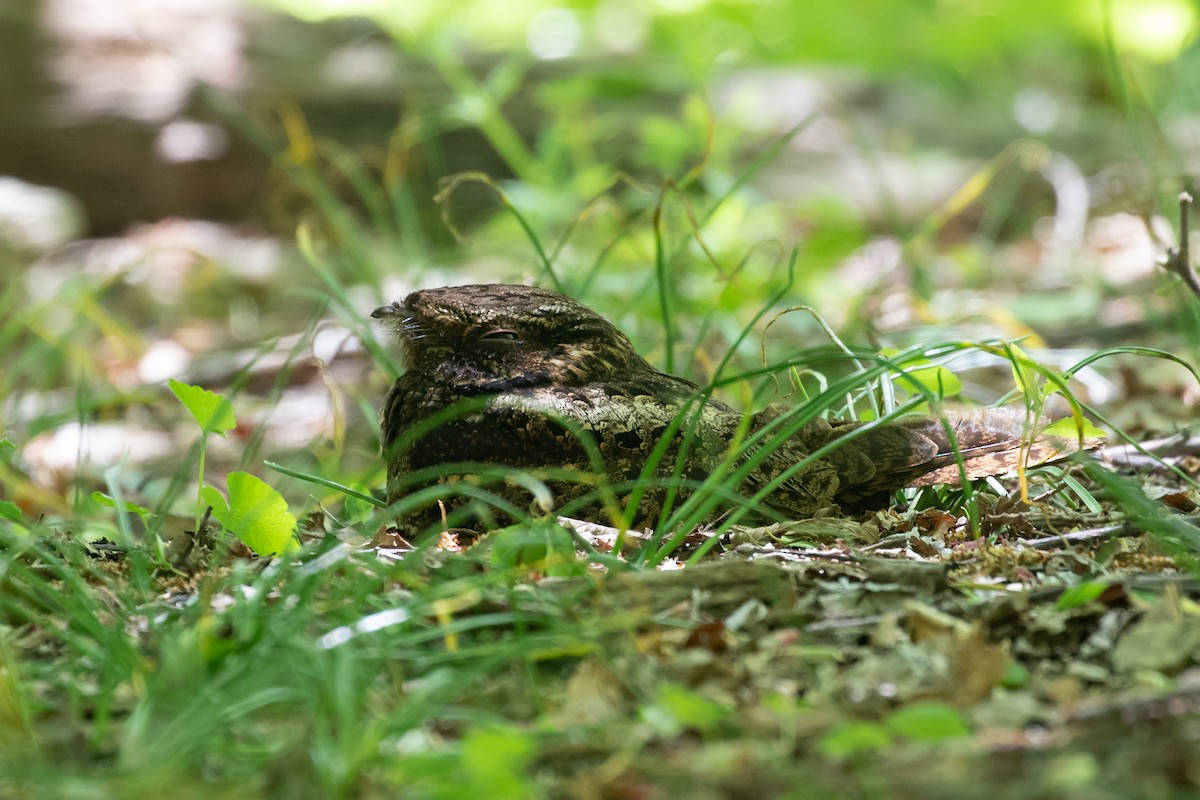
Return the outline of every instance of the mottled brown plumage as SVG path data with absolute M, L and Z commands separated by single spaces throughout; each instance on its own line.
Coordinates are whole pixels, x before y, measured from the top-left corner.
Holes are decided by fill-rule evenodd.
M 605 319 L 574 300 L 546 289 L 496 284 L 420 290 L 371 314 L 395 325 L 407 370 L 394 384 L 381 411 L 381 437 L 388 466 L 388 501 L 418 506 L 400 510 L 400 526 L 412 534 L 439 523 L 440 513 L 426 486 L 461 482 L 455 493 L 477 480 L 484 464 L 525 469 L 544 480 L 558 506 L 575 516 L 611 523 L 636 483 L 646 487 L 630 523 L 654 524 L 673 484 L 676 504 L 717 470 L 721 477 L 745 470 L 736 492 L 744 498 L 770 487 L 759 505 L 765 516 L 803 518 L 835 503 L 856 508 L 884 505 L 898 487 L 959 481 L 960 471 L 942 421 L 933 417 L 911 417 L 864 429 L 862 423 L 814 420 L 799 427 L 787 410 L 774 406 L 749 418 L 703 393 L 694 383 L 657 371 L 636 352 L 627 337 Z M 1024 415 L 990 408 L 949 417 L 969 478 L 1001 473 L 1015 469 Z M 525 511 L 534 495 L 513 479 L 492 482 L 487 489 Z M 1034 443 L 1031 462 L 1043 461 L 1070 447 L 1069 441 L 1044 439 Z M 805 457 L 831 441 L 857 432 L 834 450 L 796 469 Z M 606 507 L 598 490 L 598 474 L 613 488 Z M 453 493 L 444 503 L 451 513 L 469 500 Z M 475 464 L 444 476 L 446 464 Z M 711 513 L 733 506 L 737 498 L 725 498 Z M 662 450 L 656 467 L 646 468 L 656 450 Z

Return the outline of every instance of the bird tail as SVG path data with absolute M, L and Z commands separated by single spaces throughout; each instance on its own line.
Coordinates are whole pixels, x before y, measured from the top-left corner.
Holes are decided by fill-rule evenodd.
M 987 408 L 947 414 L 945 418 L 929 415 L 904 417 L 865 431 L 846 446 L 867 456 L 875 465 L 874 474 L 866 481 L 842 486 L 838 498 L 840 503 L 854 505 L 859 501 L 901 488 L 960 483 L 964 475 L 969 480 L 1016 471 L 1024 458 L 1025 467 L 1053 462 L 1079 450 L 1097 447 L 1104 440 L 1038 434 L 1037 429 L 1046 425 L 1045 419 L 1032 426 L 1023 410 Z M 839 438 L 861 428 L 863 423 L 833 423 L 828 430 L 828 439 Z

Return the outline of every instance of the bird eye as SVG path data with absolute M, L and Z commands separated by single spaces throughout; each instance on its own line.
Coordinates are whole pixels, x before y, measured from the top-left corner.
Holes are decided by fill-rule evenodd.
M 514 331 L 506 329 L 494 329 L 483 334 L 480 338 L 481 341 L 496 342 L 514 342 L 519 340 L 519 335 Z

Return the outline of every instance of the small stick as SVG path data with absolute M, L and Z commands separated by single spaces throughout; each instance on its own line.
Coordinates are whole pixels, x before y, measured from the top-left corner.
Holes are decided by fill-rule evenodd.
M 1190 209 L 1193 199 L 1189 193 L 1185 191 L 1179 195 L 1180 221 L 1179 248 L 1168 248 L 1166 258 L 1159 262 L 1167 270 L 1179 276 L 1196 297 L 1200 298 L 1200 278 L 1193 269 L 1190 262 L 1189 231 L 1189 223 Z
M 213 507 L 209 504 L 205 510 L 203 516 L 201 517 L 199 525 L 194 533 L 196 537 L 200 536 L 207 526 L 212 514 Z
M 1083 543 L 1106 539 L 1115 536 L 1121 536 L 1132 535 L 1138 532 L 1137 527 L 1128 521 L 1118 524 L 1034 539 L 1017 540 L 1016 543 L 1039 550 L 1049 549 L 1059 545 Z

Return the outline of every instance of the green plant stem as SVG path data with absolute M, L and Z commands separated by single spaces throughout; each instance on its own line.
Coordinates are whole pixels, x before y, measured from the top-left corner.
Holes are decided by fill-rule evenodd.
M 198 485 L 195 515 L 195 522 L 194 533 L 200 535 L 200 527 L 204 506 L 202 492 L 204 485 L 205 464 L 207 433 L 202 431 L 199 449 Z

